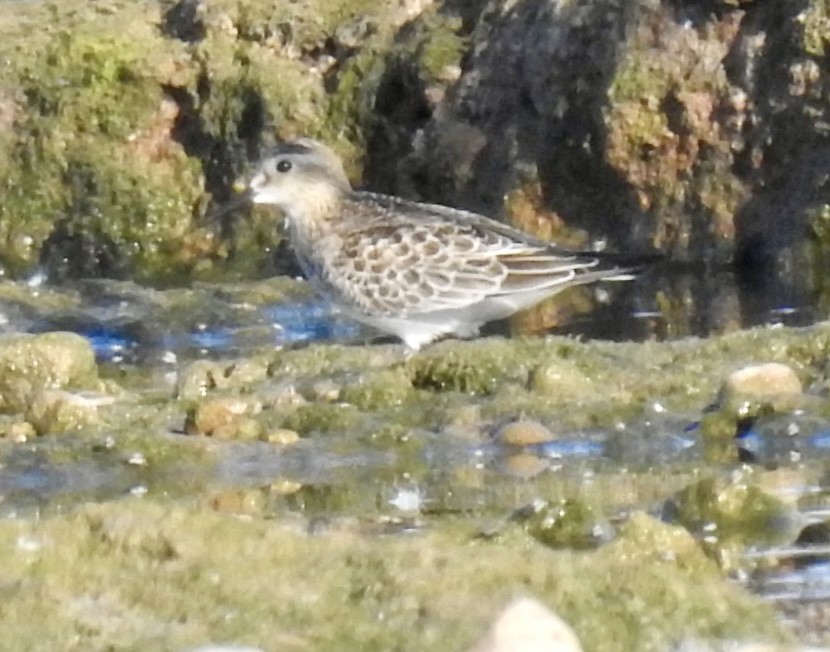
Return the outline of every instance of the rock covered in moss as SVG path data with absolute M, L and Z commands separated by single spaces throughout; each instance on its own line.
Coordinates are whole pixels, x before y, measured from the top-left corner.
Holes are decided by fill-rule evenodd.
M 48 519 L 0 519 L 0 544 L 5 552 L 11 597 L 0 616 L 6 641 L 12 649 L 31 649 L 31 641 L 51 646 L 73 638 L 86 648 L 128 646 L 139 650 L 158 647 L 159 636 L 176 650 L 202 644 L 207 640 L 242 641 L 250 645 L 267 645 L 275 641 L 305 645 L 313 636 L 348 649 L 431 649 L 466 650 L 476 643 L 506 602 L 517 595 L 532 595 L 570 624 L 588 650 L 669 650 L 681 632 L 688 636 L 783 641 L 787 635 L 770 606 L 724 578 L 687 532 L 637 512 L 622 526 L 620 538 L 596 551 L 577 554 L 550 550 L 525 537 L 501 543 L 469 541 L 469 532 L 437 523 L 417 537 L 365 536 L 334 528 L 310 537 L 297 514 L 274 518 L 244 518 L 191 505 L 177 506 L 151 496 L 102 504 L 90 503 Z M 79 605 L 60 599 L 68 594 L 93 597 Z M 296 600 L 298 588 L 315 600 Z M 120 604 L 116 616 L 101 607 Z M 350 587 L 351 599 L 343 601 L 343 587 Z
M 60 3 L 14 3 L 0 20 L 0 53 L 8 63 L 0 71 L 0 254 L 10 272 L 26 272 L 40 259 L 54 275 L 125 275 L 166 282 L 216 274 L 228 260 L 245 275 L 291 268 L 269 255 L 280 239 L 269 211 L 254 211 L 249 219 L 214 227 L 198 221 L 210 203 L 229 199 L 233 180 L 277 137 L 309 135 L 324 139 L 344 156 L 351 177 L 377 189 L 501 214 L 506 210 L 526 229 L 575 243 L 608 239 L 625 248 L 659 248 L 681 258 L 804 263 L 805 276 L 823 276 L 830 190 L 816 160 L 827 141 L 820 125 L 828 122 L 827 7 L 822 1 L 722 2 L 711 12 L 692 3 L 602 0 L 580 3 L 380 3 L 369 0 L 305 0 L 291 3 L 182 0 L 150 2 L 68 0 Z
M 194 408 L 189 411 L 185 423 L 185 432 L 189 434 L 199 434 L 211 436 L 220 439 L 258 439 L 263 433 L 263 427 L 252 417 L 262 411 L 262 405 L 257 400 L 238 396 L 219 396 L 205 399 Z
M 115 1 L 94 6 L 77 3 L 21 5 L 5 13 L 0 26 L 3 56 L 8 63 L 0 73 L 0 87 L 21 89 L 11 99 L 15 106 L 14 127 L 0 138 L 0 168 L 3 180 L 0 212 L 5 226 L 3 260 L 11 271 L 27 270 L 45 251 L 47 267 L 57 275 L 123 275 L 133 267 L 182 266 L 173 260 L 188 254 L 187 238 L 193 211 L 203 188 L 198 164 L 172 136 L 180 110 L 164 89 L 193 77 L 180 46 L 161 37 L 157 29 L 158 7 L 150 3 L 134 4 Z
M 181 400 L 200 400 L 212 392 L 227 390 L 245 391 L 265 380 L 268 372 L 267 363 L 258 359 L 243 359 L 239 360 L 222 362 L 209 360 L 198 360 L 186 366 L 178 375 L 175 391 L 177 398 Z
M 732 478 L 710 477 L 691 484 L 676 494 L 666 505 L 665 517 L 682 525 L 701 538 L 711 555 L 719 560 L 724 567 L 731 568 L 748 563 L 741 553 L 747 544 L 791 542 L 798 519 L 793 506 L 786 503 L 767 490 L 765 483 L 756 481 L 752 472 L 735 473 Z
M 529 384 L 532 389 L 546 395 L 554 395 L 558 397 L 565 397 L 569 396 L 576 397 L 583 395 L 596 381 L 596 370 L 584 367 L 579 362 L 560 356 L 554 356 L 543 361 L 536 367 L 531 375 Z
M 275 5 L 271 0 L 198 2 L 134 2 L 115 0 L 93 4 L 71 0 L 59 3 L 19 3 L 8 9 L 0 20 L 0 54 L 6 63 L 0 70 L 0 214 L 3 265 L 12 273 L 27 272 L 40 260 L 50 273 L 61 278 L 80 276 L 132 277 L 167 282 L 215 274 L 215 267 L 240 250 L 233 263 L 248 275 L 271 265 L 267 251 L 280 241 L 270 212 L 255 212 L 251 219 L 221 228 L 199 221 L 211 200 L 227 201 L 233 181 L 276 135 L 267 126 L 277 124 L 280 136 L 307 134 L 322 137 L 344 154 L 353 172 L 358 158 L 358 126 L 366 119 L 361 85 L 368 81 L 399 26 L 414 16 L 412 6 L 371 2 L 313 0 Z
M 558 549 L 562 548 L 578 550 L 590 549 L 608 541 L 613 537 L 614 533 L 609 523 L 591 507 L 578 499 L 565 499 L 557 501 L 541 501 L 534 504 L 529 508 L 529 516 L 525 524 L 529 533 L 543 544 Z
M 828 11 L 825 1 L 721 2 L 711 8 L 692 3 L 595 0 L 581 3 L 493 3 L 461 13 L 463 27 L 459 33 L 467 42 L 458 78 L 446 86 L 436 107 L 427 103 L 414 64 L 385 71 L 389 89 L 404 89 L 405 100 L 378 106 L 381 126 L 374 148 L 399 165 L 379 166 L 375 177 L 383 188 L 507 216 L 528 230 L 569 242 L 612 242 L 622 249 L 658 248 L 680 259 L 768 263 L 780 270 L 802 269 L 795 287 L 821 287 L 826 275 L 830 187 L 815 160 L 827 146 L 829 70 L 826 62 Z M 420 107 L 420 112 L 397 110 L 410 104 Z
M 88 341 L 82 337 L 72 333 L 55 332 L 38 335 L 18 334 L 0 335 L 0 411 L 8 413 L 27 411 L 39 393 L 46 390 L 76 389 L 99 390 L 100 386 L 94 352 Z
M 53 389 L 39 391 L 34 397 L 26 413 L 27 421 L 32 424 L 38 434 L 75 431 L 100 424 L 98 409 L 102 404 L 111 403 L 109 398 L 94 397 Z

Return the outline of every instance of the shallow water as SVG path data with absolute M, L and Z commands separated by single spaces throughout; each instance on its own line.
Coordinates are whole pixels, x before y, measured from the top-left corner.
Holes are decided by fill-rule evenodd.
M 154 290 L 126 282 L 99 280 L 53 286 L 36 273 L 28 283 L 18 284 L 15 291 L 0 294 L 0 332 L 41 332 L 65 329 L 88 337 L 101 361 L 144 363 L 174 355 L 186 358 L 240 356 L 263 347 L 293 346 L 313 342 L 366 342 L 378 339 L 378 334 L 336 313 L 329 304 L 315 296 L 302 280 L 281 279 L 258 294 L 243 285 L 198 284 L 189 290 Z M 617 341 L 669 340 L 687 336 L 705 337 L 759 325 L 804 326 L 830 317 L 830 306 L 822 305 L 820 295 L 797 279 L 740 275 L 731 270 L 706 270 L 660 264 L 628 283 L 610 283 L 573 291 L 577 298 L 568 302 L 556 297 L 515 319 L 488 325 L 484 333 L 542 335 L 550 333 Z M 49 302 L 38 301 L 44 293 L 53 299 Z
M 186 463 L 160 473 L 148 466 L 141 449 L 99 437 L 92 439 L 53 435 L 20 444 L 1 442 L 0 516 L 18 518 L 58 512 L 84 501 L 143 494 L 204 501 L 219 510 L 269 515 L 303 514 L 314 531 L 357 516 L 372 532 L 385 533 L 425 528 L 444 515 L 465 515 L 477 522 L 482 536 L 491 536 L 512 521 L 529 522 L 546 501 L 581 501 L 598 515 L 590 530 L 599 541 L 613 537 L 615 521 L 640 508 L 672 522 L 677 494 L 712 464 L 699 428 L 705 412 L 673 413 L 656 401 L 646 407 L 638 419 L 622 421 L 614 428 L 562 430 L 555 441 L 518 448 L 452 431 L 411 430 L 398 442 L 361 437 L 313 435 L 285 448 L 262 442 L 197 442 L 181 436 L 182 420 L 172 422 L 165 433 L 147 433 L 184 446 L 209 448 L 212 462 L 204 465 Z M 377 335 L 336 314 L 301 282 L 282 279 L 235 285 L 201 284 L 189 289 L 156 290 L 115 281 L 89 281 L 55 287 L 35 278 L 29 283 L 0 285 L 0 333 L 70 330 L 85 336 L 93 346 L 104 375 L 115 378 L 147 372 L 152 380 L 174 374 L 191 360 L 238 358 L 316 343 L 366 343 Z M 541 335 L 548 332 L 622 341 L 661 340 L 713 335 L 762 324 L 805 325 L 828 317 L 815 296 L 791 284 L 772 282 L 760 290 L 741 283 L 734 273 L 705 274 L 658 268 L 631 283 L 607 285 L 565 298 L 562 308 L 547 304 L 531 314 L 487 328 L 491 332 Z M 735 578 L 760 595 L 798 610 L 804 605 L 830 599 L 830 535 L 816 541 L 798 541 L 791 534 L 830 519 L 830 420 L 808 408 L 761 416 L 748 423 L 736 441 L 742 459 L 760 474 L 792 471 L 769 492 L 789 506 L 742 553 L 745 565 L 736 564 Z M 702 540 L 719 537 L 703 522 L 689 528 Z M 728 483 L 737 470 L 729 466 L 713 471 Z M 173 393 L 151 382 L 138 392 Z
M 558 332 L 616 341 L 664 340 L 687 336 L 706 337 L 748 327 L 768 325 L 805 326 L 830 317 L 830 307 L 806 277 L 788 276 L 752 271 L 739 271 L 729 268 L 710 269 L 690 266 L 658 264 L 634 281 L 617 287 L 608 283 L 600 288 L 615 292 L 607 303 L 599 303 L 596 309 L 565 324 Z

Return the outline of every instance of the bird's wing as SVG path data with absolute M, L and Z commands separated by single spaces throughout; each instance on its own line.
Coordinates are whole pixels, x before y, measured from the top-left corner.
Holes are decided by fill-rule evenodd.
M 385 219 L 341 235 L 342 246 L 330 265 L 330 276 L 327 281 L 338 286 L 339 294 L 362 311 L 378 315 L 404 315 L 463 308 L 494 296 L 551 289 L 573 280 L 575 276 L 596 265 L 597 258 L 554 255 L 543 246 L 531 245 L 492 231 L 483 231 L 468 224 L 429 220 Z
M 452 225 L 414 225 L 399 222 L 393 225 L 369 226 L 342 237 L 342 249 L 330 264 L 332 276 L 329 282 L 339 285 L 340 293 L 365 312 L 381 315 L 401 315 L 464 307 L 498 291 L 506 273 L 496 257 L 484 253 L 480 244 L 462 229 Z
M 355 196 L 374 204 L 380 209 L 403 216 L 414 222 L 426 222 L 435 221 L 466 225 L 475 229 L 501 235 L 515 242 L 546 249 L 551 248 L 551 243 L 535 237 L 528 233 L 478 213 L 436 204 L 416 202 L 393 196 L 366 192 L 354 192 Z

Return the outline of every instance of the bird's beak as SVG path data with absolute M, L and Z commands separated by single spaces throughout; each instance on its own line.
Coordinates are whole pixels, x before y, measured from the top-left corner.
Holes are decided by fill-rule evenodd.
M 205 216 L 208 220 L 214 222 L 244 205 L 252 203 L 255 192 L 252 187 L 237 180 L 234 184 L 232 189 L 238 194 L 223 205 L 218 207 Z
M 250 201 L 254 203 L 258 203 L 258 197 L 262 188 L 267 182 L 267 178 L 265 174 L 261 172 L 259 172 L 252 177 L 246 188 Z

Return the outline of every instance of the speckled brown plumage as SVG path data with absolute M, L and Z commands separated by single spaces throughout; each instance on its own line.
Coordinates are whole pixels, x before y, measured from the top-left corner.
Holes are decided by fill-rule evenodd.
M 264 162 L 248 187 L 253 202 L 278 205 L 286 215 L 290 240 L 304 271 L 317 290 L 352 317 L 399 337 L 414 350 L 444 334 L 474 335 L 483 323 L 512 314 L 572 285 L 604 279 L 613 280 L 627 278 L 625 268 L 603 265 L 602 256 L 564 251 L 517 230 L 480 215 L 436 205 L 407 201 L 394 197 L 351 190 L 338 158 L 327 147 L 307 138 L 276 148 Z

